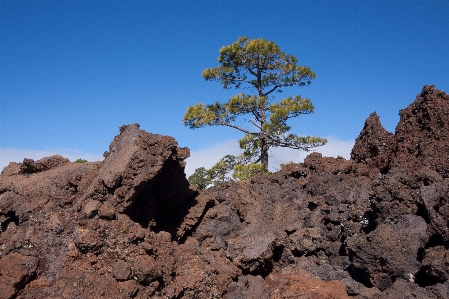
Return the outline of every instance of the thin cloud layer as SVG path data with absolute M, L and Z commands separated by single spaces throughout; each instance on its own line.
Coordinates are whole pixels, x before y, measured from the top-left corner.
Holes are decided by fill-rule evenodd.
M 228 154 L 237 155 L 241 153 L 237 140 L 229 140 L 205 149 L 191 152 L 191 156 L 186 160 L 187 164 L 185 170 L 187 177 L 194 173 L 195 169 L 199 167 L 209 168 L 219 161 L 219 159 Z M 271 150 L 270 165 L 270 171 L 275 171 L 280 169 L 280 165 L 291 161 L 297 163 L 302 162 L 307 155 L 311 153 L 287 148 L 274 148 Z M 341 156 L 349 160 L 351 151 L 355 141 L 349 140 L 340 140 L 332 137 L 328 137 L 328 143 L 324 146 L 316 148 L 314 152 L 318 152 L 327 157 L 334 157 Z

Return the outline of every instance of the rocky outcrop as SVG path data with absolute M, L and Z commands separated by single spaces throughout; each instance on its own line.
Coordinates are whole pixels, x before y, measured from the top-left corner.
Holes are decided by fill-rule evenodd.
M 156 233 L 150 229 L 157 226 L 157 214 L 186 203 L 195 193 L 190 189 L 184 174 L 185 159 L 189 154 L 188 149 L 179 148 L 174 138 L 146 133 L 138 128 L 138 124 L 120 127 L 120 134 L 113 141 L 104 161 L 93 163 L 65 163 L 37 171 L 20 172 L 3 174 L 0 180 L 0 219 L 1 223 L 0 242 L 0 298 L 155 298 L 159 296 L 169 298 L 219 298 L 225 291 L 228 285 L 240 274 L 240 270 L 218 252 L 210 252 L 189 244 L 181 245 L 172 241 L 171 235 L 165 232 Z M 32 163 L 27 159 L 21 165 L 42 165 L 51 158 Z
M 413 104 L 401 111 L 401 120 L 394 135 L 384 129 L 375 113 L 367 119 L 349 159 L 324 157 L 313 152 L 300 164 L 288 164 L 278 173 L 258 175 L 241 182 L 230 182 L 199 192 L 190 188 L 184 174 L 185 159 L 190 155 L 188 149 L 179 147 L 173 138 L 143 132 L 137 124 L 122 126 L 101 163 L 71 163 L 59 155 L 35 161 L 26 158 L 23 163 L 12 163 L 4 169 L 0 178 L 0 298 L 219 298 L 236 299 L 265 298 L 449 298 L 449 184 L 446 141 L 449 121 L 449 99 L 443 92 L 426 85 Z
M 184 170 L 185 163 L 183 160 L 189 156 L 189 149 L 177 147 L 177 143 L 172 137 L 150 134 L 139 129 L 139 124 L 120 127 L 120 133 L 112 142 L 102 166 L 87 191 L 82 197 L 80 203 L 84 213 L 87 217 L 92 217 L 100 213 L 99 217 L 113 217 L 112 210 L 129 215 L 131 219 L 146 227 L 156 223 L 151 223 L 159 211 L 177 206 L 193 194 L 185 177 Z
M 411 105 L 399 112 L 400 120 L 395 130 L 396 147 L 395 156 L 392 162 L 393 167 L 407 168 L 413 171 L 419 170 L 421 167 L 426 166 L 436 171 L 444 178 L 449 178 L 449 97 L 445 92 L 435 89 L 434 86 L 424 86 L 421 93 Z
M 62 166 L 70 162 L 70 160 L 59 155 L 53 155 L 55 156 L 45 157 L 35 162 L 33 159 L 24 159 L 22 163 L 11 162 L 8 166 L 3 169 L 1 173 L 3 175 L 31 174 L 47 170 L 53 168 Z
M 386 172 L 388 170 L 395 148 L 395 143 L 394 134 L 386 131 L 383 127 L 380 122 L 379 116 L 374 112 L 366 119 L 365 124 L 361 132 L 357 138 L 351 153 L 351 159 L 356 162 L 365 164 L 370 168 L 374 168 L 378 169 L 382 172 Z
M 449 122 L 449 96 L 444 92 L 436 89 L 432 86 L 424 86 L 421 93 L 417 96 L 414 102 L 399 112 L 400 119 L 394 134 L 387 132 L 382 126 L 376 113 L 371 114 L 367 119 L 363 129 L 357 139 L 351 154 L 351 159 L 356 162 L 365 164 L 378 169 L 385 173 L 390 169 L 395 167 L 417 172 L 424 166 L 437 172 L 444 178 L 449 178 Z

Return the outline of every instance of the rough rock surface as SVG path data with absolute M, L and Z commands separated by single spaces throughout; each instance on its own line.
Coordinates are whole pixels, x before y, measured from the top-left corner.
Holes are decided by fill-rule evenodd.
M 379 116 L 374 112 L 366 119 L 364 127 L 358 137 L 357 137 L 355 145 L 351 153 L 351 159 L 358 163 L 363 163 L 372 168 L 377 168 L 382 172 L 387 170 L 393 156 L 395 143 L 394 134 L 387 131 L 381 125 Z
M 45 157 L 35 162 L 33 159 L 24 159 L 23 163 L 18 163 L 12 162 L 6 167 L 5 167 L 1 173 L 3 175 L 7 175 L 28 174 L 35 173 L 47 170 L 64 165 L 70 162 L 70 160 L 59 155 L 53 155 L 55 156 Z
M 394 135 L 384 130 L 376 113 L 368 118 L 351 154 L 351 159 L 322 157 L 319 153 L 310 154 L 301 164 L 287 165 L 277 173 L 256 176 L 241 182 L 227 182 L 220 186 L 198 192 L 190 188 L 184 174 L 185 159 L 190 154 L 187 148 L 179 148 L 174 138 L 146 133 L 136 125 L 123 126 L 111 144 L 104 161 L 92 163 L 71 163 L 63 157 L 55 156 L 35 161 L 26 158 L 23 163 L 12 163 L 4 169 L 0 178 L 0 298 L 217 298 L 238 299 L 263 298 L 449 298 L 449 176 L 448 147 L 449 97 L 443 92 L 426 85 L 414 102 L 401 112 L 401 119 Z
M 436 171 L 445 178 L 449 178 L 449 124 L 448 120 L 449 116 L 449 95 L 442 91 L 435 89 L 434 86 L 425 86 L 414 102 L 405 109 L 400 111 L 400 120 L 395 130 L 396 148 L 395 155 L 391 166 L 406 168 L 415 171 L 419 169 L 424 165 Z
M 1 224 L 0 241 L 0 298 L 117 298 L 179 298 L 183 296 L 194 298 L 220 298 L 229 285 L 240 273 L 239 269 L 218 252 L 210 252 L 188 244 L 183 245 L 173 242 L 170 234 L 166 232 L 155 233 L 150 227 L 157 225 L 156 213 L 178 206 L 194 195 L 184 175 L 185 158 L 189 155 L 188 149 L 178 147 L 174 138 L 146 133 L 139 129 L 137 124 L 120 127 L 120 134 L 112 142 L 107 157 L 103 162 L 89 163 L 62 163 L 56 167 L 49 167 L 44 171 L 20 172 L 3 174 L 0 180 L 0 220 Z M 39 161 L 31 164 L 27 158 L 22 165 L 36 165 Z

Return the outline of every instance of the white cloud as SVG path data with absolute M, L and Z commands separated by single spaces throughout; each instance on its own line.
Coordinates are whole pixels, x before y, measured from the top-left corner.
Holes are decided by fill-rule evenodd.
M 241 153 L 237 140 L 228 140 L 202 150 L 196 151 L 191 151 L 191 156 L 186 160 L 187 164 L 185 171 L 187 177 L 193 174 L 194 170 L 199 167 L 209 168 L 219 161 L 219 159 L 228 154 L 237 155 Z M 287 148 L 273 148 L 271 152 L 270 163 L 270 170 L 275 171 L 279 169 L 280 165 L 291 161 L 296 163 L 303 162 L 304 158 L 311 152 L 300 151 Z M 334 157 L 341 156 L 347 159 L 350 159 L 350 153 L 355 142 L 351 140 L 342 140 L 332 137 L 328 137 L 328 143 L 324 146 L 315 148 L 315 152 L 318 152 L 327 157 Z
M 185 170 L 186 175 L 187 177 L 194 173 L 195 169 L 201 167 L 209 168 L 216 164 L 220 159 L 226 155 L 240 155 L 241 151 L 237 140 L 226 140 L 228 141 L 221 142 L 210 147 L 197 151 L 191 151 L 190 157 L 186 159 L 187 164 Z
M 11 162 L 22 162 L 24 158 L 28 158 L 38 160 L 42 158 L 58 154 L 72 161 L 81 158 L 90 161 L 99 161 L 103 160 L 103 156 L 100 154 L 86 152 L 82 150 L 76 149 L 55 149 L 37 150 L 33 149 L 13 148 L 0 148 L 0 171 Z

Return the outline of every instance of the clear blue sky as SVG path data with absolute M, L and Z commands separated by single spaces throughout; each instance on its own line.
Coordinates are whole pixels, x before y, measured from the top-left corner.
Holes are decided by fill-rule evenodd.
M 42 150 L 59 148 L 79 150 L 100 155 L 105 151 L 121 125 L 138 122 L 145 131 L 176 137 L 181 146 L 188 146 L 193 151 L 199 151 L 222 141 L 242 137 L 239 132 L 229 128 L 211 128 L 191 130 L 183 126 L 182 119 L 187 106 L 202 102 L 226 101 L 240 90 L 224 90 L 219 83 L 204 81 L 201 76 L 202 69 L 217 66 L 218 48 L 234 42 L 240 36 L 273 40 L 284 52 L 297 56 L 300 65 L 307 65 L 318 75 L 310 86 L 287 89 L 276 99 L 295 94 L 310 98 L 315 106 L 315 113 L 291 121 L 295 133 L 354 141 L 370 113 L 376 111 L 386 129 L 393 132 L 398 120 L 398 111 L 411 103 L 426 83 L 449 92 L 449 1 L 234 1 L 40 1 L 0 0 L 0 149 L 17 149 Z

